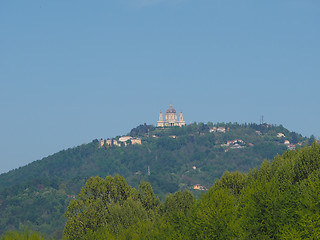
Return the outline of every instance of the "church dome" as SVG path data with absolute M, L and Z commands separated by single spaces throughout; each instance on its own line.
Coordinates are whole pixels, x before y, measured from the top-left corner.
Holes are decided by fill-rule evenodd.
M 176 111 L 172 106 L 172 104 L 169 105 L 171 106 L 167 109 L 166 113 L 176 113 Z

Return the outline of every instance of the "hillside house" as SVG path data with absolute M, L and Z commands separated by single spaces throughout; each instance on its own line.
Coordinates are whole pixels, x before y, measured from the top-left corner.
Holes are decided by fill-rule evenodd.
M 209 131 L 210 133 L 215 132 L 225 133 L 226 132 L 226 128 L 224 127 L 217 127 L 219 128 L 215 127 L 213 127 L 209 129 Z
M 233 145 L 229 148 L 234 149 L 240 149 L 245 147 L 246 146 L 241 146 L 241 145 L 237 143 Z
M 209 131 L 210 133 L 218 131 L 217 130 L 217 128 L 215 127 L 213 127 L 209 129 Z
M 113 145 L 120 147 L 121 147 L 121 143 L 120 143 L 116 140 L 114 138 L 113 143 Z
M 105 142 L 105 140 L 101 139 L 99 142 L 99 146 L 100 148 L 104 146 Z
M 217 130 L 217 132 L 224 133 L 226 132 L 226 128 L 224 127 L 218 127 Z
M 130 136 L 121 136 L 118 141 L 116 139 L 112 139 L 102 140 L 102 138 L 99 142 L 99 146 L 100 148 L 104 146 L 105 145 L 107 147 L 117 146 L 121 147 L 121 143 L 122 144 L 125 146 L 129 145 L 128 144 L 128 141 L 130 141 L 130 143 L 134 145 L 135 144 L 141 145 L 142 143 L 140 138 L 133 138 Z
M 285 140 L 284 143 L 285 145 L 289 145 L 290 143 L 290 141 L 289 140 Z
M 132 145 L 136 144 L 141 145 L 141 139 L 139 138 L 132 138 L 131 140 L 131 144 L 134 144 Z
M 106 145 L 107 146 L 112 146 L 112 139 L 108 139 L 105 141 Z
M 202 191 L 208 190 L 206 187 L 199 184 L 195 184 L 197 185 L 194 185 L 193 189 L 197 190 L 201 190 Z
M 292 144 L 288 144 L 290 145 L 287 145 L 288 150 L 295 150 L 296 149 L 296 145 Z
M 226 144 L 221 144 L 221 147 L 226 147 L 237 148 L 241 148 L 245 147 L 242 145 L 245 145 L 245 142 L 243 140 L 239 139 L 234 139 L 236 140 L 229 141 L 228 140 Z
M 129 140 L 133 138 L 130 136 L 123 136 L 119 138 L 119 142 L 123 142 L 123 143 L 128 141 Z

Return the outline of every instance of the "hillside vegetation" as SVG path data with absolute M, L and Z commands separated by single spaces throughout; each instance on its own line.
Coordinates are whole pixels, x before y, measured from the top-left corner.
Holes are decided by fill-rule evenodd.
M 209 191 L 203 194 L 200 199 L 196 200 L 191 192 L 186 190 L 167 195 L 163 204 L 156 196 L 149 182 L 141 182 L 138 189 L 131 187 L 120 174 L 114 177 L 108 176 L 104 179 L 99 177 L 90 177 L 76 198 L 70 202 L 66 212 L 67 221 L 64 228 L 63 239 L 83 239 L 87 240 L 114 239 L 222 239 L 319 239 L 320 233 L 320 144 L 316 142 L 309 147 L 285 153 L 281 156 L 277 156 L 272 163 L 266 160 L 258 167 L 246 173 L 234 172 L 227 172 L 210 187 Z M 43 239 L 39 233 L 21 233 L 14 231 L 4 235 L 1 239 Z
M 64 239 L 224 239 L 319 239 L 320 233 L 320 143 L 315 143 L 310 147 L 286 153 L 275 158 L 272 164 L 268 161 L 264 161 L 259 169 L 255 168 L 247 174 L 238 172 L 225 172 L 221 178 L 214 183 L 207 193 L 203 194 L 199 200 L 195 200 L 191 192 L 185 190 L 168 195 L 163 204 L 156 198 L 149 183 L 141 182 L 138 191 L 126 184 L 124 178 L 117 176 L 104 179 L 97 177 L 89 179 L 76 200 L 70 203 L 66 214 L 68 219 L 64 231 Z
M 164 202 L 168 193 L 180 194 L 179 191 L 189 190 L 197 199 L 202 191 L 192 189 L 197 184 L 205 189 L 214 184 L 214 190 L 219 182 L 215 180 L 220 178 L 225 171 L 239 171 L 239 176 L 248 176 L 244 179 L 252 177 L 255 171 L 251 171 L 249 175 L 242 174 L 260 165 L 265 158 L 270 160 L 277 154 L 281 154 L 287 150 L 289 146 L 284 144 L 286 140 L 298 147 L 311 144 L 315 138 L 305 138 L 280 126 L 249 124 L 209 124 L 198 123 L 183 127 L 159 129 L 149 125 L 141 125 L 131 131 L 129 135 L 142 139 L 142 145 L 136 145 L 99 147 L 99 140 L 94 140 L 90 143 L 59 152 L 53 155 L 2 175 L 0 175 L 0 233 L 10 230 L 22 230 L 27 227 L 58 238 L 62 237 L 62 231 L 66 220 L 63 216 L 69 203 L 92 176 L 104 178 L 110 175 L 121 174 L 131 186 L 138 190 L 142 182 L 150 183 L 156 195 Z M 141 195 L 133 194 L 131 204 L 135 205 Z M 215 127 L 223 127 L 226 132 L 210 131 Z M 159 201 L 160 213 L 149 213 L 153 215 L 158 215 L 163 212 L 163 208 Z M 142 211 L 141 214 L 147 214 L 145 219 L 146 223 L 150 220 L 149 214 Z M 290 156 L 299 150 L 284 154 Z M 304 177 L 309 177 L 308 173 L 304 173 Z M 277 163 L 277 156 L 272 166 Z M 210 195 L 212 187 L 206 195 Z M 242 189 L 238 189 L 238 196 Z M 279 137 L 279 132 L 284 135 Z

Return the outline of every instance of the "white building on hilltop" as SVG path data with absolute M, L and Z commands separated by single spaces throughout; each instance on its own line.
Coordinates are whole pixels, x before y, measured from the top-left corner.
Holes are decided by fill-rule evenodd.
M 177 115 L 176 110 L 172 107 L 171 103 L 170 106 L 167 110 L 166 112 L 165 121 L 163 121 L 163 115 L 161 111 L 160 112 L 159 116 L 159 120 L 157 123 L 157 127 L 177 126 L 181 127 L 184 126 L 185 126 L 185 122 L 183 119 L 183 113 L 181 112 L 180 111 L 179 120 L 177 120 Z

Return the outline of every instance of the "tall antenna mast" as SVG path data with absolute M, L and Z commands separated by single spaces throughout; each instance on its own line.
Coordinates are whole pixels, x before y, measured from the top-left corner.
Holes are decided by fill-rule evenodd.
M 264 118 L 263 114 L 260 118 L 260 123 L 261 125 L 264 124 Z

